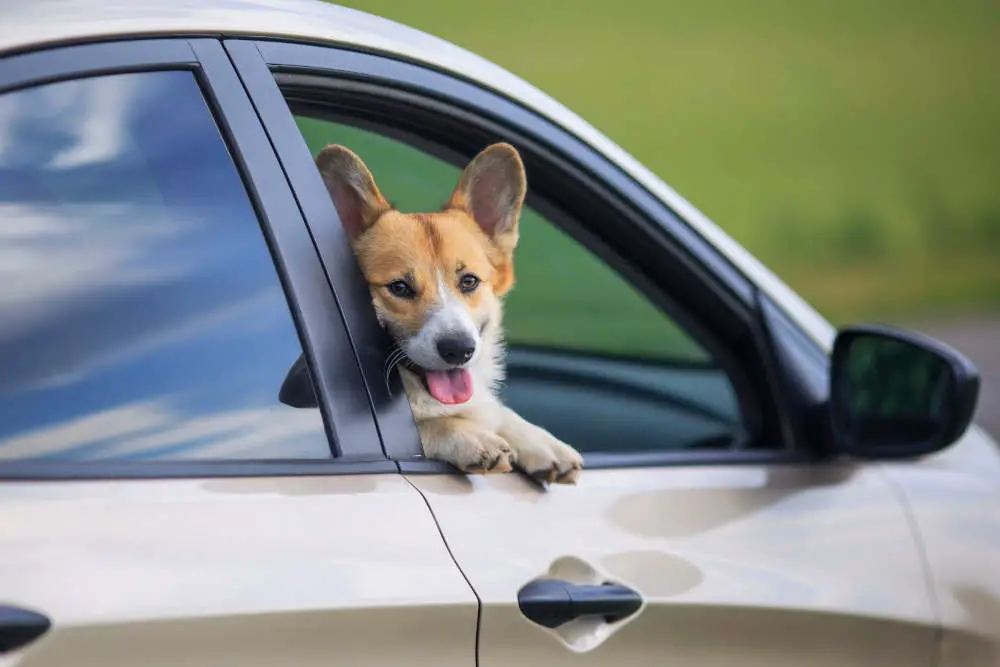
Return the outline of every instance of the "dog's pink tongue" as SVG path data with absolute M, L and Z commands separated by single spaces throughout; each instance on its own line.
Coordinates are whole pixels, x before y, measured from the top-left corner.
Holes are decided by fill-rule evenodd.
M 471 373 L 466 369 L 453 369 L 445 371 L 426 371 L 426 376 L 428 388 L 433 397 L 443 404 L 459 404 L 467 402 L 473 393 Z

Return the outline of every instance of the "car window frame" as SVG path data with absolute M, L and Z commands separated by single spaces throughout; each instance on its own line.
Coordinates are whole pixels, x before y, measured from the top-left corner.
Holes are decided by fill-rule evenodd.
M 367 344 L 379 334 L 368 291 L 308 149 L 279 86 L 302 81 L 348 99 L 340 105 L 377 101 L 410 112 L 419 107 L 450 117 L 455 133 L 471 128 L 504 141 L 514 137 L 536 184 L 538 156 L 577 184 L 613 196 L 634 227 L 646 231 L 677 261 L 689 282 L 713 297 L 717 321 L 710 330 L 675 304 L 664 309 L 702 344 L 726 333 L 726 345 L 704 345 L 725 367 L 738 369 L 736 377 L 730 373 L 743 412 L 758 438 L 777 444 L 774 448 L 704 452 L 587 454 L 587 468 L 801 461 L 812 457 L 797 440 L 789 396 L 781 388 L 780 371 L 761 309 L 759 289 L 679 214 L 578 137 L 516 102 L 478 84 L 427 66 L 376 53 L 286 39 L 224 39 L 224 43 L 260 115 L 320 249 L 327 270 L 341 274 L 337 289 L 355 342 L 366 340 L 366 350 L 360 354 L 386 452 L 406 472 L 443 472 L 448 468 L 423 459 L 406 397 L 392 396 L 379 386 L 384 349 Z M 371 107 L 362 112 L 344 113 L 356 127 L 376 130 L 459 166 L 470 157 L 427 137 L 427 124 L 418 124 L 419 130 L 399 122 L 400 115 L 371 119 Z M 658 290 L 626 261 L 613 264 L 612 268 L 647 295 Z M 579 230 L 566 229 L 573 221 L 553 219 L 558 212 L 529 191 L 529 204 L 580 242 Z M 594 252 L 608 262 L 608 253 Z M 583 243 L 593 252 L 596 244 Z
M 219 39 L 163 36 L 139 39 L 114 39 L 92 43 L 52 46 L 0 56 L 0 94 L 45 84 L 111 74 L 175 70 L 192 71 L 253 208 L 289 308 L 300 345 L 310 367 L 331 453 L 330 459 L 239 459 L 136 461 L 107 460 L 81 461 L 35 460 L 0 461 L 0 479 L 96 479 L 360 474 L 398 472 L 398 467 L 385 457 L 354 350 L 301 212 L 252 105 Z

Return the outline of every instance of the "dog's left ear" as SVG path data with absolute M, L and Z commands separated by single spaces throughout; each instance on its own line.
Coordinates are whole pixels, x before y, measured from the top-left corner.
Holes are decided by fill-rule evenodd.
M 352 242 L 356 241 L 391 205 L 384 199 L 375 183 L 373 176 L 359 156 L 344 146 L 338 145 L 328 145 L 316 156 L 316 164 L 336 208 L 342 224 Z
M 474 218 L 481 228 L 503 252 L 511 256 L 518 241 L 518 221 L 526 191 L 526 175 L 520 156 L 514 147 L 505 143 L 498 143 L 489 146 L 477 155 L 465 168 L 447 206 L 465 210 Z

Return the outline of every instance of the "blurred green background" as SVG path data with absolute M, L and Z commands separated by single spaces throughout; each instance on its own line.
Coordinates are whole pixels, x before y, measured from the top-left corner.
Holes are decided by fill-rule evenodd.
M 862 319 L 913 320 L 1000 310 L 1000 5 L 996 0 L 842 0 L 838 2 L 755 0 L 681 2 L 677 0 L 510 0 L 486 3 L 451 0 L 341 0 L 342 4 L 405 23 L 470 49 L 521 76 L 573 109 L 635 156 L 754 253 L 836 323 Z

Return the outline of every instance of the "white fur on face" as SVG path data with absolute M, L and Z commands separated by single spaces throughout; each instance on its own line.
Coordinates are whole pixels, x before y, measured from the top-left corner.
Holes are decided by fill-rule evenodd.
M 481 344 L 480 333 L 464 301 L 450 289 L 438 270 L 437 277 L 439 301 L 417 334 L 403 344 L 403 350 L 414 363 L 429 370 L 444 370 L 450 367 L 438 354 L 437 343 L 441 338 L 451 336 L 468 336 L 475 343 L 475 351 L 471 359 L 462 366 L 467 366 L 475 361 L 480 352 Z

